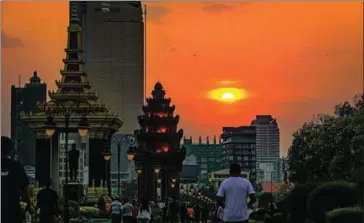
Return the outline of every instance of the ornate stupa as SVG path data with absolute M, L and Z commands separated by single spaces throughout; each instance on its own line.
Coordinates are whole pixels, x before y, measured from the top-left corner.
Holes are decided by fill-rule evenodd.
M 66 57 L 63 61 L 64 65 L 64 69 L 60 70 L 61 76 L 61 80 L 56 80 L 57 90 L 53 90 L 48 92 L 50 98 L 50 102 L 39 104 L 39 112 L 35 114 L 22 114 L 22 120 L 30 125 L 31 128 L 37 133 L 37 137 L 44 137 L 44 123 L 46 119 L 45 109 L 59 109 L 64 106 L 65 108 L 74 110 L 70 120 L 70 128 L 77 128 L 80 118 L 86 113 L 88 113 L 87 118 L 90 123 L 90 127 L 89 134 L 90 138 L 102 138 L 105 131 L 115 132 L 122 126 L 122 122 L 118 115 L 111 112 L 105 105 L 98 102 L 98 96 L 96 92 L 92 91 L 90 82 L 88 81 L 83 56 L 80 21 L 77 16 L 77 9 L 76 5 L 71 3 L 71 7 L 70 23 L 68 27 L 68 37 L 67 48 L 65 49 Z M 62 128 L 65 124 L 62 115 L 55 115 L 54 118 L 58 128 Z M 37 75 L 34 75 L 33 80 L 38 82 Z
M 89 124 L 88 137 L 89 135 L 89 152 L 88 156 L 89 176 L 89 184 L 94 181 L 96 187 L 101 185 L 101 180 L 110 179 L 110 173 L 104 170 L 110 169 L 110 161 L 106 167 L 103 155 L 104 148 L 108 148 L 110 141 L 110 136 L 114 133 L 119 130 L 123 123 L 116 113 L 112 113 L 105 105 L 98 102 L 98 96 L 96 92 L 92 91 L 91 85 L 87 78 L 85 70 L 85 62 L 83 56 L 82 41 L 80 21 L 77 16 L 77 4 L 71 2 L 70 22 L 67 30 L 68 34 L 67 48 L 65 49 L 66 57 L 63 61 L 65 67 L 61 71 L 61 80 L 56 80 L 57 90 L 48 92 L 50 101 L 40 103 L 36 113 L 22 113 L 21 119 L 30 126 L 37 136 L 36 145 L 36 179 L 41 183 L 49 177 L 58 177 L 57 172 L 52 172 L 57 166 L 50 167 L 54 163 L 49 161 L 49 156 L 54 156 L 59 151 L 54 147 L 58 148 L 59 134 L 65 131 L 65 110 L 70 111 L 69 126 L 68 133 L 77 132 L 78 126 L 82 117 L 86 116 Z M 52 116 L 57 128 L 57 134 L 53 134 L 51 142 L 45 132 L 46 122 L 48 115 L 48 111 L 52 111 Z M 51 160 L 58 160 L 56 157 Z M 51 154 L 50 150 L 54 151 Z
M 175 109 L 175 105 L 170 105 L 172 99 L 164 97 L 166 93 L 161 83 L 157 82 L 152 93 L 152 97 L 146 99 L 148 103 L 142 109 L 144 114 L 138 117 L 140 129 L 135 131 L 136 138 L 138 142 L 138 146 L 135 157 L 136 169 L 139 174 L 139 181 L 143 183 L 143 187 L 145 187 L 145 191 L 139 191 L 145 194 L 138 194 L 150 200 L 156 200 L 156 188 L 161 186 L 162 198 L 166 196 L 178 199 L 179 195 L 179 176 L 182 169 L 182 163 L 186 154 L 185 148 L 180 146 L 180 142 L 183 136 L 183 129 L 178 130 L 179 116 L 174 114 Z

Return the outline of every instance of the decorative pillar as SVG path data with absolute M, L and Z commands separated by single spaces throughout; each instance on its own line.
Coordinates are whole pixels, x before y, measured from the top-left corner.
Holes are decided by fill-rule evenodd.
M 89 142 L 89 186 L 91 186 L 94 179 L 95 187 L 101 187 L 104 185 L 101 185 L 101 180 L 105 181 L 106 179 L 106 173 L 105 175 L 106 170 L 105 161 L 103 155 L 104 145 L 105 141 L 102 139 L 90 139 Z
M 50 166 L 51 168 L 52 188 L 58 193 L 60 193 L 60 189 L 59 172 L 60 166 L 59 147 L 59 134 L 54 134 L 50 140 L 51 148 L 50 146 L 51 164 Z
M 156 182 L 154 170 L 151 167 L 151 165 L 147 165 L 145 169 L 144 167 L 145 175 L 145 181 L 146 183 L 144 185 L 145 195 L 145 199 L 147 199 L 149 201 L 155 201 L 156 199 L 156 193 L 155 180 Z
M 44 186 L 45 182 L 50 178 L 50 140 L 47 138 L 37 138 L 36 141 L 36 151 L 35 160 L 36 158 L 35 167 L 35 177 L 38 182 L 40 187 Z
M 161 187 L 161 192 L 162 200 L 164 200 L 168 195 L 168 183 L 169 185 L 168 178 L 168 173 L 166 171 L 162 171 L 161 178 L 162 178 Z

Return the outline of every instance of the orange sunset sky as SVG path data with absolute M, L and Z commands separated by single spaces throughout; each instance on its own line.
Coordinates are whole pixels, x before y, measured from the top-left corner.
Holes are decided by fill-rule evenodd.
M 181 127 L 185 129 L 185 136 L 192 135 L 196 140 L 199 135 L 206 137 L 220 134 L 222 126 L 232 126 L 249 125 L 256 114 L 272 114 L 278 121 L 281 132 L 281 155 L 285 154 L 291 140 L 292 133 L 315 114 L 323 112 L 332 112 L 334 105 L 351 98 L 362 91 L 363 79 L 363 2 L 256 2 L 217 3 L 189 2 L 148 2 L 147 43 L 147 85 L 148 94 L 159 77 L 176 107 L 177 113 L 181 115 Z M 62 59 L 65 55 L 63 50 L 66 45 L 66 29 L 68 21 L 68 2 L 2 2 L 2 59 L 1 63 L 2 85 L 2 134 L 9 135 L 10 85 L 17 84 L 18 74 L 22 75 L 22 86 L 35 69 L 48 85 L 48 89 L 55 89 L 54 80 L 60 78 L 59 71 L 62 67 Z M 217 82 L 225 80 L 236 81 L 231 87 L 244 88 L 249 94 L 249 98 L 236 103 L 225 104 L 207 99 L 207 91 L 223 86 Z

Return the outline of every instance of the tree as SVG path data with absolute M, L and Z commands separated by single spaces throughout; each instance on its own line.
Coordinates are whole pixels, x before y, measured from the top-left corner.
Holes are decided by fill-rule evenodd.
M 281 184 L 278 192 L 276 195 L 276 202 L 280 202 L 281 201 L 288 196 L 289 192 L 292 190 L 293 186 L 292 184 Z
M 351 181 L 355 179 L 359 171 L 359 167 L 363 164 L 362 160 L 364 148 L 364 95 L 354 97 L 352 103 L 346 102 L 335 106 L 334 115 L 329 115 L 321 114 L 317 116 L 311 121 L 306 123 L 293 134 L 293 141 L 288 151 L 289 165 L 289 170 L 292 174 L 292 181 L 300 183 L 311 181 L 328 181 L 332 180 L 343 179 Z

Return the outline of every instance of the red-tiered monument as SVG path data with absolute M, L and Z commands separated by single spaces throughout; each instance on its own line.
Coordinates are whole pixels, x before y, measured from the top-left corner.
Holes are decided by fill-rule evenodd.
M 136 170 L 139 175 L 138 179 L 139 193 L 139 197 L 143 197 L 150 201 L 156 200 L 157 196 L 157 188 L 161 188 L 161 199 L 168 197 L 178 199 L 179 197 L 179 175 L 182 169 L 182 163 L 186 154 L 185 148 L 180 148 L 180 142 L 183 136 L 183 129 L 177 130 L 177 125 L 179 121 L 179 116 L 174 116 L 175 106 L 170 105 L 171 99 L 165 97 L 165 91 L 161 83 L 157 82 L 152 93 L 152 97 L 147 99 L 147 105 L 142 107 L 144 115 L 139 116 L 138 119 L 140 125 L 140 129 L 135 131 L 135 135 L 138 142 L 134 159 L 136 163 Z

